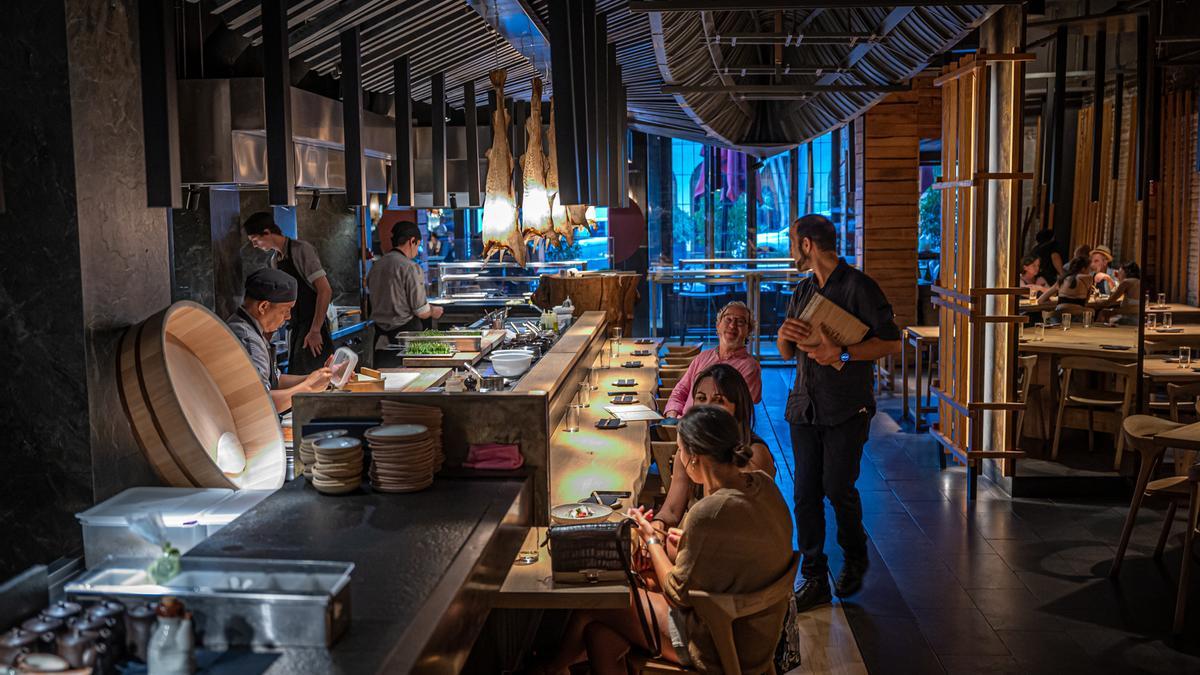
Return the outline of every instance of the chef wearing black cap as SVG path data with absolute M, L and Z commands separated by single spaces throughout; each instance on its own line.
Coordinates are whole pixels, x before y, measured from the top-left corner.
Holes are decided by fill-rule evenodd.
M 311 243 L 290 238 L 283 235 L 271 212 L 263 211 L 252 214 L 244 223 L 243 228 L 251 244 L 258 249 L 270 252 L 270 266 L 286 273 L 297 281 L 297 299 L 292 311 L 290 332 L 288 370 L 292 373 L 305 373 L 320 367 L 334 350 L 326 315 L 332 296 L 332 289 L 315 248 Z
M 246 280 L 244 300 L 234 315 L 227 319 L 227 324 L 242 344 L 270 395 L 277 411 L 281 413 L 291 409 L 293 394 L 323 391 L 331 380 L 330 367 L 321 367 L 306 375 L 294 374 L 280 374 L 276 364 L 275 350 L 269 338 L 289 319 L 297 297 L 297 282 L 291 275 L 276 269 L 264 268 L 251 273 Z

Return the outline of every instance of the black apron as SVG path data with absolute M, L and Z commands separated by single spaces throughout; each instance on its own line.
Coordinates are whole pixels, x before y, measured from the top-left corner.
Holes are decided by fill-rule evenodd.
M 297 299 L 291 313 L 289 339 L 289 360 L 287 369 L 289 374 L 306 375 L 324 366 L 325 362 L 334 350 L 327 320 L 323 319 L 321 325 L 322 350 L 320 354 L 314 357 L 304 345 L 304 338 L 310 329 L 316 309 L 317 294 L 303 274 L 295 266 L 291 250 L 292 240 L 288 239 L 285 245 L 287 255 L 278 260 L 276 268 L 295 278 L 297 282 Z
M 425 329 L 423 322 L 419 317 L 413 316 L 408 323 L 392 329 L 385 329 L 379 325 L 375 325 L 376 337 L 377 342 L 379 336 L 386 336 L 389 343 L 393 343 L 400 332 L 419 332 Z M 398 368 L 402 366 L 402 359 L 397 351 L 376 349 L 374 353 L 373 368 Z

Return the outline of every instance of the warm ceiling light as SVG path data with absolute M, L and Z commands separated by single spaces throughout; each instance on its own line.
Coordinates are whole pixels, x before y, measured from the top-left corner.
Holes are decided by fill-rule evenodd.
M 492 113 L 493 144 L 486 154 L 488 161 L 482 229 L 484 260 L 488 259 L 497 252 L 502 260 L 505 251 L 511 254 L 518 264 L 525 265 L 526 249 L 519 227 L 512 180 L 513 168 L 513 158 L 507 135 L 509 120 L 504 100 L 505 69 L 496 69 L 489 74 L 495 93 L 496 106 Z

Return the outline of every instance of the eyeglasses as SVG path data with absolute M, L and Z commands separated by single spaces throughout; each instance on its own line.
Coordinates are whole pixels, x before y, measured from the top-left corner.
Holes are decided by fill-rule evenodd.
M 728 324 L 738 327 L 748 327 L 750 324 L 749 319 L 727 316 L 721 319 L 721 323 Z

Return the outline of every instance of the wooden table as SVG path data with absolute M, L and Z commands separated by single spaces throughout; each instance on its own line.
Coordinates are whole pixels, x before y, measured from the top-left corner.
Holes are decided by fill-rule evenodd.
M 1060 327 L 1045 327 L 1044 340 L 1038 340 L 1038 329 L 1026 327 L 1019 348 L 1020 353 L 1047 354 L 1058 356 L 1087 356 L 1104 358 L 1116 361 L 1129 361 L 1137 359 L 1137 326 L 1119 326 L 1111 327 L 1094 325 L 1089 328 L 1073 325 L 1071 329 L 1065 331 Z M 1113 350 L 1103 349 L 1100 345 L 1118 345 L 1128 347 L 1124 350 Z
M 632 497 L 622 500 L 618 512 L 632 505 L 643 487 L 650 462 L 648 422 L 629 422 L 625 428 L 599 431 L 594 425 L 598 420 L 613 417 L 603 409 L 610 404 L 609 391 L 635 394 L 640 402 L 652 408 L 658 378 L 656 345 L 635 345 L 632 338 L 624 338 L 619 348 L 617 363 L 635 359 L 643 361 L 643 368 L 612 367 L 599 372 L 599 390 L 591 392 L 590 405 L 579 410 L 578 431 L 568 433 L 564 419 L 553 432 L 549 451 L 550 504 L 570 503 L 587 497 L 594 490 L 629 491 Z M 507 608 L 570 609 L 593 608 L 622 609 L 630 606 L 630 590 L 625 582 L 610 582 L 586 585 L 554 583 L 551 574 L 550 555 L 545 546 L 540 545 L 538 562 L 530 565 L 513 565 L 494 602 L 494 606 Z M 523 551 L 546 538 L 546 528 L 532 528 Z M 615 387 L 612 383 L 621 378 L 633 378 L 638 383 L 632 387 Z M 631 357 L 631 351 L 649 348 L 651 357 Z
M 933 376 L 931 371 L 926 379 L 925 396 L 925 405 L 922 404 L 921 388 L 922 382 L 922 351 L 929 353 L 931 369 L 934 361 L 933 355 L 937 349 L 940 333 L 940 326 L 910 326 L 904 330 L 901 354 L 902 386 L 902 419 L 908 419 L 910 412 L 908 386 L 907 354 L 909 345 L 913 347 L 915 354 L 916 404 L 913 410 L 913 418 L 917 431 L 921 430 L 925 413 L 936 412 L 938 406 L 930 405 Z M 944 462 L 944 454 L 939 455 Z
M 1192 367 L 1200 367 L 1200 363 L 1194 361 L 1188 368 L 1180 368 L 1178 363 L 1168 363 L 1165 357 L 1155 356 L 1147 356 L 1143 362 L 1143 368 L 1144 376 L 1152 382 L 1159 384 L 1172 383 L 1191 383 L 1200 382 L 1200 373 L 1193 371 Z
M 1189 424 L 1154 436 L 1156 442 L 1171 448 L 1194 451 L 1200 450 L 1200 422 Z

